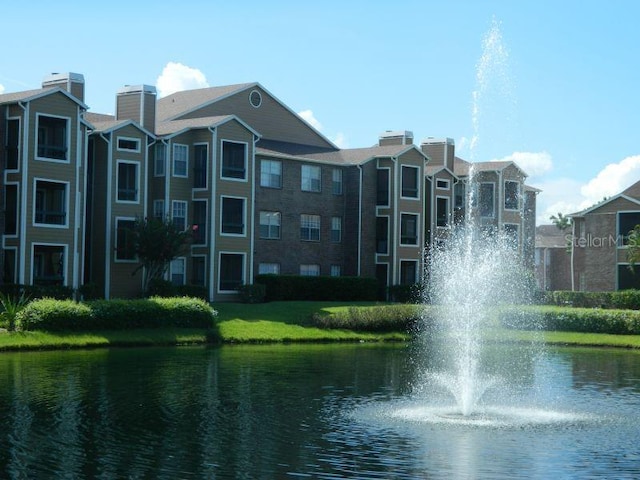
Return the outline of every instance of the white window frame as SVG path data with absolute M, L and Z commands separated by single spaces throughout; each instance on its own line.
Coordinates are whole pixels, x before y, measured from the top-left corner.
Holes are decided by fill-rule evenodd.
M 445 228 L 450 226 L 451 220 L 451 204 L 450 197 L 437 195 L 435 203 L 435 224 L 437 228 Z M 446 225 L 438 225 L 438 200 L 446 200 Z
M 420 178 L 421 178 L 420 171 L 420 167 L 411 165 L 401 165 L 400 172 L 401 176 L 400 181 L 400 198 L 407 200 L 420 200 L 421 195 L 421 191 Z M 405 196 L 403 193 L 403 187 L 404 173 L 405 169 L 412 169 L 417 170 L 416 175 L 416 196 Z
M 300 214 L 300 240 L 306 242 L 320 242 L 321 236 L 321 227 L 322 223 L 320 215 L 312 214 Z M 309 238 L 303 238 L 302 232 L 303 228 L 307 228 L 309 231 Z M 312 223 L 312 216 L 314 221 L 317 217 L 317 229 L 315 226 L 315 222 Z M 317 239 L 311 233 L 317 231 Z M 306 224 L 309 225 L 306 227 L 302 227 Z
M 179 178 L 187 178 L 189 173 L 189 146 L 185 144 L 174 143 L 172 146 L 172 176 Z M 179 160 L 181 163 L 184 162 L 184 174 L 178 173 L 176 167 L 177 163 L 176 154 L 177 150 L 184 150 L 185 156 L 184 160 L 182 159 Z
M 33 182 L 32 224 L 35 227 L 65 229 L 69 229 L 69 218 L 71 215 L 70 208 L 70 182 L 38 177 L 34 177 Z M 40 181 L 65 185 L 65 224 L 59 224 L 37 223 L 36 220 L 36 207 L 37 185 Z
M 516 244 L 514 245 L 518 250 L 520 247 L 520 224 L 513 222 L 506 222 L 504 223 L 503 224 L 503 232 L 505 236 L 509 239 L 513 238 L 516 240 Z M 515 227 L 516 237 L 510 237 L 507 233 L 507 226 L 514 227 Z
M 31 271 L 30 275 L 31 277 L 31 284 L 35 283 L 34 267 L 35 261 L 35 251 L 36 247 L 40 246 L 49 247 L 63 247 L 63 253 L 62 253 L 64 265 L 63 266 L 63 285 L 69 285 L 69 263 L 68 256 L 69 246 L 68 244 L 48 242 L 33 242 L 31 245 Z
M 207 274 L 208 269 L 207 266 L 207 255 L 203 254 L 191 254 L 191 268 L 190 283 L 192 284 L 206 287 L 208 283 L 207 280 L 208 279 Z M 200 259 L 204 259 L 204 278 L 202 284 L 198 284 L 193 281 L 194 277 L 194 261 L 196 258 Z
M 300 187 L 302 192 L 318 193 L 322 193 L 322 168 L 318 165 L 301 165 L 301 183 Z M 314 181 L 317 181 L 317 189 L 314 189 Z M 313 172 L 317 172 L 317 178 L 313 173 Z
M 118 136 L 116 140 L 116 145 L 117 151 L 129 152 L 140 153 L 140 148 L 141 142 L 139 138 L 128 137 L 124 136 Z M 136 145 L 136 147 L 132 149 L 130 148 L 123 148 L 120 144 L 121 140 L 126 141 L 134 142 Z
M 249 165 L 248 161 L 249 151 L 249 144 L 246 142 L 232 140 L 226 139 L 220 139 L 220 179 L 228 181 L 244 182 L 248 182 L 249 174 Z M 244 145 L 244 178 L 231 177 L 223 175 L 224 167 L 224 143 L 228 143 L 239 144 Z
M 451 189 L 450 181 L 451 180 L 447 179 L 436 178 L 435 180 L 436 184 L 436 188 L 442 190 L 447 190 L 447 191 Z
M 21 160 L 21 156 L 23 151 L 22 134 L 22 128 L 23 123 L 21 117 L 16 117 L 8 116 L 5 122 L 5 138 L 2 140 L 5 142 L 4 145 L 6 148 L 6 137 L 9 127 L 9 121 L 18 121 L 18 143 L 17 147 L 18 151 L 17 156 L 17 165 L 15 169 L 6 167 L 6 172 L 16 172 L 20 171 Z M 4 163 L 7 163 L 6 159 Z
M 391 243 L 390 239 L 391 223 L 389 215 L 376 215 L 376 223 L 378 218 L 386 218 L 387 227 L 386 240 L 386 247 L 387 247 L 385 252 L 377 252 L 377 223 L 376 226 L 376 235 L 375 240 L 376 244 L 375 249 L 377 256 L 388 256 L 390 251 L 390 243 Z
M 113 258 L 115 263 L 138 263 L 138 258 L 134 254 L 134 258 L 128 259 L 118 258 L 118 238 L 119 222 L 135 222 L 135 217 L 119 216 L 115 218 L 115 229 L 114 233 L 115 237 L 113 241 L 113 245 L 115 246 L 115 252 Z
M 141 196 L 140 193 L 140 162 L 127 160 L 117 160 L 116 163 L 116 203 L 127 204 L 139 204 Z M 135 166 L 135 200 L 121 200 L 119 197 L 120 166 L 121 165 L 126 164 Z
M 416 213 L 412 212 L 400 212 L 399 227 L 400 229 L 398 233 L 399 235 L 399 245 L 409 247 L 415 247 L 420 245 L 421 234 L 420 221 L 420 215 Z M 402 238 L 402 220 L 403 216 L 414 216 L 416 219 L 416 243 L 403 243 Z
M 9 238 L 15 238 L 19 235 L 20 229 L 19 225 L 21 216 L 20 193 L 20 183 L 16 182 L 5 182 L 5 186 L 3 195 L 4 197 L 4 204 L 6 208 L 7 202 L 7 186 L 11 185 L 16 187 L 16 233 L 10 234 L 4 233 L 2 237 Z M 5 223 L 6 221 L 6 217 L 8 212 L 5 211 Z M 35 209 L 35 203 L 34 206 Z
M 300 264 L 299 269 L 299 274 L 302 276 L 320 276 L 321 269 L 319 264 Z
M 67 164 L 71 163 L 71 118 L 69 117 L 44 113 L 36 113 L 35 149 L 34 151 L 35 155 L 35 160 L 51 162 L 61 164 Z M 42 157 L 38 155 L 39 130 L 40 120 L 41 117 L 46 117 L 66 120 L 66 160 L 61 160 L 48 157 Z
M 165 204 L 165 203 L 164 199 L 154 199 L 153 202 L 153 218 L 154 218 L 162 220 L 166 217 Z
M 188 202 L 181 200 L 172 200 L 171 205 L 171 218 L 172 222 L 175 222 L 175 218 L 184 218 L 184 227 L 186 231 L 188 224 L 187 220 L 188 218 Z M 178 216 L 175 215 L 177 207 L 183 207 L 184 211 L 184 217 L 180 215 Z
M 187 270 L 186 261 L 186 257 L 182 256 L 181 257 L 177 257 L 173 259 L 170 263 L 169 268 L 169 281 L 174 285 L 186 285 L 186 278 Z M 177 284 L 173 284 L 174 267 L 178 262 L 182 264 L 182 282 Z M 181 272 L 177 272 L 178 274 Z
M 273 274 L 278 275 L 280 272 L 280 264 L 278 263 L 266 262 L 261 262 L 263 263 L 259 263 L 258 270 L 258 274 L 262 275 L 269 274 Z
M 166 168 L 168 145 L 163 142 L 156 143 L 154 154 L 154 177 L 164 177 L 166 174 Z
M 3 250 L 3 260 L 6 261 L 6 256 L 5 252 L 10 251 L 14 251 L 13 273 L 13 277 L 10 281 L 17 284 L 18 272 L 17 270 L 18 266 L 18 248 L 16 247 L 4 247 Z
M 380 167 L 378 166 L 376 170 L 376 208 L 389 208 L 391 204 L 391 198 L 392 194 L 391 185 L 391 167 Z M 378 188 L 377 180 L 378 171 L 387 170 L 387 204 L 377 204 Z
M 222 260 L 222 255 L 238 255 L 243 258 L 242 265 L 242 273 L 241 284 L 247 283 L 246 282 L 247 256 L 245 252 L 229 251 L 220 251 L 218 255 L 218 259 L 217 292 L 221 294 L 237 293 L 237 290 L 221 290 Z
M 219 231 L 221 236 L 234 237 L 246 237 L 248 228 L 247 227 L 247 198 L 245 197 L 226 195 L 222 195 L 220 198 L 220 218 Z M 242 221 L 242 233 L 229 233 L 223 232 L 224 206 L 224 199 L 233 199 L 242 200 L 243 204 Z
M 419 270 L 419 264 L 417 260 L 413 259 L 405 258 L 400 258 L 398 265 L 398 278 L 399 284 L 404 285 L 409 285 L 416 284 L 418 281 L 420 273 Z M 415 273 L 413 282 L 409 283 L 402 283 L 403 278 L 402 271 L 402 267 L 404 263 L 410 263 L 415 265 Z
M 518 211 L 520 208 L 521 191 L 520 190 L 520 182 L 513 180 L 505 180 L 503 185 L 504 191 L 504 209 L 507 211 Z M 507 184 L 509 183 L 516 184 L 516 208 L 507 207 Z
M 277 211 L 273 211 L 261 210 L 259 213 L 259 230 L 258 234 L 260 239 L 272 240 L 276 240 L 281 239 L 282 223 L 282 216 L 281 212 Z M 263 213 L 268 219 L 275 218 L 278 220 L 277 225 L 271 222 L 263 223 Z M 276 226 L 278 227 L 278 236 L 272 236 L 270 235 L 272 227 Z M 262 229 L 263 225 L 268 227 L 269 236 L 262 236 Z
M 192 209 L 192 213 L 195 212 L 195 204 L 205 204 L 205 215 L 204 236 L 204 243 L 192 243 L 192 248 L 201 248 L 207 246 L 209 243 L 209 231 L 210 227 L 209 222 L 210 218 L 209 209 L 209 203 L 207 199 L 202 199 L 198 198 L 200 199 L 192 200 L 191 205 Z M 191 225 L 192 230 L 192 234 L 194 233 L 193 228 L 196 226 L 195 217 Z M 201 225 L 197 223 L 198 227 L 198 233 L 201 229 Z
M 260 186 L 266 188 L 282 189 L 283 177 L 283 166 L 282 161 L 278 160 L 266 159 L 260 159 Z M 271 182 L 275 175 L 272 171 L 271 165 L 279 165 L 278 185 L 272 185 Z M 269 171 L 265 173 L 265 164 L 269 164 Z M 266 174 L 268 181 L 264 182 Z
M 478 213 L 481 218 L 496 218 L 496 182 L 480 182 L 478 185 L 478 193 L 477 197 Z M 482 185 L 492 185 L 493 189 L 492 200 L 492 211 L 491 215 L 482 215 L 482 200 L 481 195 L 482 189 Z
M 193 150 L 194 182 L 195 186 L 195 181 L 196 177 L 195 173 L 196 159 L 196 147 L 200 147 L 204 146 L 206 150 L 205 173 L 205 187 L 194 187 L 193 190 L 198 191 L 207 190 L 209 185 L 209 143 L 205 142 L 198 142 L 193 144 Z
M 331 242 L 337 244 L 342 242 L 342 217 L 338 216 L 332 216 L 331 219 Z M 336 231 L 338 239 L 333 238 Z

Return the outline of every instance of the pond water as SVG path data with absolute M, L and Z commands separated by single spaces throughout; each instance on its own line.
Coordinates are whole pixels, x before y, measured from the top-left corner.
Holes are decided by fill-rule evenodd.
M 506 412 L 516 409 L 520 420 L 488 423 L 477 420 L 437 416 L 438 403 L 419 385 L 423 367 L 412 345 L 282 345 L 92 350 L 88 351 L 10 353 L 0 354 L 0 478 L 75 479 L 91 478 L 164 479 L 396 478 L 401 479 L 434 478 L 640 478 L 640 352 L 593 349 L 556 349 L 515 363 L 511 380 L 519 394 L 514 402 L 498 407 Z M 499 394 L 487 392 L 487 402 Z

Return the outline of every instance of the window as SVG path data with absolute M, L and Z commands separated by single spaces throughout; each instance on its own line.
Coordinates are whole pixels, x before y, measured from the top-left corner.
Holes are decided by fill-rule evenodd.
M 377 187 L 376 206 L 389 206 L 389 169 L 377 169 Z
M 260 238 L 267 239 L 280 239 L 281 220 L 281 216 L 280 212 L 261 211 L 259 216 L 260 224 Z
M 51 245 L 41 245 L 35 244 L 33 247 L 33 283 L 37 285 L 64 285 L 65 281 L 65 246 Z
M 122 151 L 140 152 L 140 140 L 138 139 L 122 137 L 117 137 L 117 150 Z
M 194 146 L 194 183 L 193 187 L 199 189 L 207 189 L 207 175 L 208 153 L 208 144 L 198 144 Z
M 192 245 L 205 245 L 207 242 L 207 202 L 202 200 L 192 201 L 192 211 L 193 209 L 192 218 L 193 218 L 192 225 Z
M 5 217 L 4 234 L 9 235 L 13 235 L 17 234 L 18 214 L 18 184 L 5 184 Z
M 389 217 L 382 216 L 380 217 L 376 217 L 376 253 L 381 254 L 388 254 L 388 236 L 389 234 L 388 229 Z
M 343 170 L 336 168 L 332 172 L 332 193 L 335 195 L 343 195 Z
M 134 240 L 135 240 L 134 232 L 135 220 L 131 219 L 116 219 L 116 248 L 115 259 L 118 261 L 135 261 L 136 257 Z
M 342 239 L 342 217 L 332 217 L 331 222 L 331 241 L 334 243 L 340 243 Z
M 157 199 L 153 201 L 153 217 L 157 219 L 163 220 L 165 216 L 165 209 L 164 200 L 160 199 Z
M 7 248 L 3 250 L 4 261 L 3 270 L 3 282 L 6 284 L 10 283 L 13 284 L 17 283 L 17 271 L 16 264 L 17 254 L 17 249 L 11 248 Z
M 191 282 L 193 285 L 206 286 L 206 257 L 202 255 L 198 255 L 191 258 L 192 264 Z
M 238 287 L 244 283 L 244 255 L 240 254 L 222 253 L 220 256 L 220 270 L 219 291 L 236 291 Z
M 419 169 L 416 167 L 406 166 L 402 166 L 402 191 L 401 196 L 405 198 L 418 198 L 418 175 Z
M 341 266 L 339 265 L 331 265 L 330 275 L 333 277 L 337 277 L 341 276 Z
M 309 192 L 321 192 L 321 169 L 319 166 L 303 165 L 301 167 L 301 190 Z
M 183 231 L 186 230 L 187 206 L 187 201 L 172 201 L 172 219 L 174 224 L 179 231 Z
M 36 180 L 35 195 L 35 214 L 34 223 L 48 225 L 61 225 L 63 226 L 67 224 L 67 184 L 63 183 L 41 180 Z
M 221 176 L 225 178 L 244 180 L 246 179 L 246 144 L 226 141 L 222 141 L 222 152 L 223 154 Z
M 38 127 L 37 144 L 37 157 L 43 159 L 61 161 L 69 161 L 68 150 L 68 145 L 69 141 L 68 136 L 68 119 L 37 114 Z
M 302 214 L 300 218 L 301 218 L 300 236 L 302 241 L 320 241 L 320 215 L 314 215 Z
M 455 184 L 454 189 L 454 209 L 459 210 L 464 209 L 465 205 L 465 184 L 460 182 Z
M 449 222 L 449 197 L 436 197 L 436 227 L 446 227 Z
M 301 264 L 300 267 L 300 275 L 305 276 L 319 276 L 320 274 L 320 266 L 316 264 Z
M 8 119 L 7 121 L 5 145 L 6 157 L 6 170 L 18 170 L 20 147 L 20 119 Z
M 174 144 L 173 147 L 173 177 L 187 177 L 188 169 L 188 145 Z
M 481 217 L 494 217 L 495 213 L 494 185 L 493 183 L 481 183 L 479 189 L 479 212 Z
M 519 243 L 519 224 L 504 224 L 503 229 L 506 241 L 509 246 L 517 250 Z
M 138 202 L 138 163 L 132 162 L 118 161 L 117 164 L 118 173 L 117 180 L 117 200 L 123 202 Z
M 436 188 L 443 190 L 450 190 L 450 181 L 447 179 L 436 179 Z
M 221 233 L 223 234 L 240 235 L 245 235 L 244 214 L 244 208 L 245 200 L 241 198 L 226 197 L 222 197 Z
M 414 214 L 401 214 L 401 236 L 400 243 L 403 245 L 418 245 L 418 216 Z
M 410 261 L 404 260 L 400 262 L 400 285 L 411 285 L 416 283 L 417 279 L 417 262 L 413 260 Z
M 629 234 L 633 229 L 636 225 L 640 224 L 640 212 L 618 212 L 618 246 L 624 246 L 628 245 L 629 239 Z M 580 235 L 583 237 L 586 235 Z
M 508 210 L 518 210 L 519 206 L 519 183 L 514 181 L 505 181 L 504 186 L 504 208 Z
M 185 285 L 185 258 L 177 258 L 171 261 L 169 271 L 170 276 L 170 280 L 173 285 Z
M 261 173 L 260 180 L 260 184 L 262 187 L 273 188 L 282 188 L 282 164 L 280 161 L 270 160 L 261 160 L 260 165 Z
M 167 145 L 163 143 L 157 143 L 155 146 L 154 174 L 156 176 L 164 176 L 166 168 L 166 157 Z
M 260 263 L 258 269 L 258 273 L 261 274 L 279 274 L 280 272 L 280 265 L 277 263 Z

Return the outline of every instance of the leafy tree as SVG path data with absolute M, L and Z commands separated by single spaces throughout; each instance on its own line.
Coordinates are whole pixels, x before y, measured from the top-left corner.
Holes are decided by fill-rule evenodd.
M 571 226 L 571 219 L 570 217 L 559 212 L 558 213 L 557 215 L 553 215 L 549 218 L 555 226 L 560 230 L 564 230 L 570 226 Z
M 133 272 L 133 275 L 143 268 L 143 291 L 147 293 L 151 279 L 162 278 L 172 260 L 183 254 L 190 242 L 193 234 L 191 229 L 182 230 L 176 226 L 171 218 L 160 219 L 156 218 L 137 218 L 132 229 L 132 237 L 133 247 L 140 264 Z

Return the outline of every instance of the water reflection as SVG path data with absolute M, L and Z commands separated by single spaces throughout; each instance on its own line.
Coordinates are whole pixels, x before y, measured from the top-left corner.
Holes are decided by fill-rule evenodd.
M 70 352 L 13 353 L 0 355 L 0 474 L 1 478 L 133 478 L 283 478 L 307 475 L 317 478 L 421 478 L 425 476 L 467 478 L 547 478 L 550 471 L 569 479 L 615 470 L 617 478 L 633 478 L 638 464 L 640 357 L 636 352 L 556 349 L 543 357 L 514 358 L 512 366 L 492 364 L 497 375 L 508 375 L 525 390 L 548 385 L 541 398 L 555 409 L 588 416 L 594 421 L 520 428 L 487 428 L 412 422 L 387 414 L 415 400 L 415 387 L 422 377 L 421 367 L 412 363 L 415 346 L 324 345 L 290 346 L 241 346 L 217 348 L 123 349 Z M 510 357 L 498 351 L 494 358 Z

